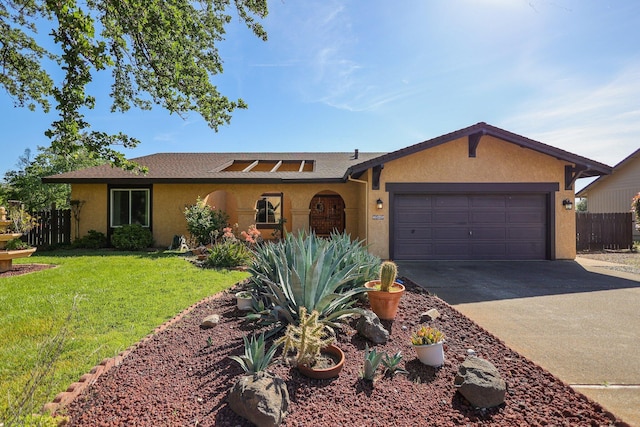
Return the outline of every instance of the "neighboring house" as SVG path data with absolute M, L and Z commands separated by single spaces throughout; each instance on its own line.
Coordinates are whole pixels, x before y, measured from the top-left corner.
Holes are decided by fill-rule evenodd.
M 115 227 L 134 222 L 150 227 L 158 246 L 169 246 L 174 235 L 187 234 L 183 210 L 199 197 L 230 215 L 230 223 L 237 223 L 242 230 L 255 223 L 267 237 L 282 218 L 288 231 L 312 230 L 323 235 L 336 230 L 367 241 L 370 251 L 380 257 L 398 260 L 455 259 L 573 259 L 576 253 L 575 236 L 575 213 L 564 208 L 563 201 L 574 201 L 574 181 L 580 177 L 600 176 L 611 172 L 611 167 L 484 123 L 478 124 L 389 153 L 312 153 L 163 153 L 132 159 L 150 169 L 147 175 L 136 175 L 105 165 L 44 178 L 44 183 L 71 183 L 72 199 L 84 201 L 79 222 L 80 236 L 92 229 L 110 234 Z
M 631 203 L 634 196 L 640 192 L 640 148 L 613 167 L 612 174 L 599 177 L 577 193 L 576 196 L 587 199 L 587 211 L 591 213 L 618 213 L 631 211 Z M 636 237 L 640 235 L 637 230 L 634 232 Z

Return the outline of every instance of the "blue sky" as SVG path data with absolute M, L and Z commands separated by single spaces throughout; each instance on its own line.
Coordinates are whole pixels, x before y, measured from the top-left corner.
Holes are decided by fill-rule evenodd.
M 143 141 L 138 148 L 125 152 L 129 158 L 158 152 L 301 151 L 393 151 L 482 121 L 612 166 L 640 147 L 640 2 L 634 0 L 408 0 L 397 3 L 386 0 L 349 1 L 333 0 L 276 0 L 269 3 L 270 12 L 264 24 L 270 38 L 266 43 L 257 39 L 236 19 L 228 29 L 226 41 L 220 46 L 225 73 L 214 78 L 219 90 L 230 98 L 244 98 L 250 109 L 235 112 L 231 124 L 214 133 L 196 113 L 182 119 L 161 109 L 110 114 L 108 76 L 96 79 L 91 89 L 98 99 L 97 108 L 86 115 L 95 130 L 122 131 Z M 27 147 L 35 154 L 37 147 L 50 144 L 43 133 L 57 116 L 13 108 L 10 98 L 3 92 L 0 97 L 3 131 L 0 173 L 13 168 Z

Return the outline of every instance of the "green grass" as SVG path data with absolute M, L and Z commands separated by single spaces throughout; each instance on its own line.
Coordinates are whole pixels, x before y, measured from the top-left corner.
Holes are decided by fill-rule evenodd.
M 25 275 L 0 279 L 0 417 L 11 403 L 28 382 L 40 357 L 39 352 L 50 339 L 66 327 L 67 335 L 61 352 L 54 365 L 50 384 L 43 384 L 33 396 L 37 409 L 105 358 L 114 356 L 150 333 L 158 326 L 201 299 L 225 289 L 247 277 L 248 273 L 198 269 L 179 255 L 163 253 L 136 253 L 101 251 L 55 251 L 38 253 L 27 259 L 14 260 L 14 263 L 37 263 L 56 264 L 56 268 Z M 71 312 L 71 320 L 66 320 Z

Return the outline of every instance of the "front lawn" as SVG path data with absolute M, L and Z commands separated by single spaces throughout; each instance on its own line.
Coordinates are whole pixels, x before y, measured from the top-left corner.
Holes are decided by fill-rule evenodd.
M 158 326 L 201 299 L 225 289 L 248 277 L 248 273 L 198 269 L 178 254 L 117 252 L 107 251 L 53 251 L 33 254 L 32 258 L 17 260 L 13 263 L 37 263 L 54 264 L 59 267 L 20 276 L 0 278 L 0 419 L 7 408 L 16 406 L 16 399 L 34 373 L 40 372 L 50 364 L 45 360 L 51 354 L 51 338 L 67 330 L 61 350 L 53 366 L 53 374 L 34 394 L 36 410 L 105 358 L 113 357 L 151 332 Z

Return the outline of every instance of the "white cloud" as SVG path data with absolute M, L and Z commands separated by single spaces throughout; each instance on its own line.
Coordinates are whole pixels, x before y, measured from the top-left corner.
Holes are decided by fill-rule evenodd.
M 564 89 L 558 84 L 554 89 L 555 93 L 545 92 L 541 94 L 506 121 L 506 127 L 541 141 L 613 166 L 640 146 L 640 102 L 640 62 L 629 66 L 608 81 L 598 83 L 582 82 L 579 87 L 576 81 Z

